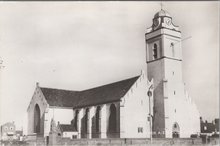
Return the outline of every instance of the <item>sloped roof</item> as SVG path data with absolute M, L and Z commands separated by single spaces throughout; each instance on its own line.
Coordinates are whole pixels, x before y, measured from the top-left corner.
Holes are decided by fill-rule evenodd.
M 136 76 L 136 77 L 131 78 L 113 83 L 101 86 L 94 88 L 81 91 L 74 91 L 57 89 L 47 88 L 40 87 L 41 90 L 50 106 L 65 107 L 69 107 L 78 108 L 87 106 L 94 105 L 102 104 L 117 101 L 119 101 L 127 92 L 139 77 L 140 76 Z
M 74 91 L 58 89 L 46 88 L 40 87 L 41 90 L 47 102 L 50 106 L 65 107 L 72 107 L 74 103 L 78 100 L 79 96 L 79 91 Z
M 67 124 L 59 124 L 59 125 L 61 132 L 70 132 L 77 131 L 74 127 L 73 125 Z

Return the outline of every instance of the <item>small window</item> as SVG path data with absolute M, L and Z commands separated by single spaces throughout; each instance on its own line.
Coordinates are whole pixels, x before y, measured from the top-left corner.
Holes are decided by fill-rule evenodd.
M 153 49 L 153 59 L 157 59 L 158 55 L 157 54 L 157 44 L 154 44 Z
M 13 127 L 10 127 L 10 130 L 13 130 Z
M 174 94 L 175 96 L 175 92 L 174 90 Z
M 72 139 L 76 139 L 78 137 L 76 135 L 72 135 Z
M 174 71 L 172 72 L 173 74 L 174 76 Z
M 143 127 L 138 127 L 138 133 L 143 133 Z
M 174 43 L 172 43 L 171 42 L 170 47 L 172 50 L 172 57 L 176 57 L 175 56 Z
M 3 128 L 6 130 L 8 130 L 8 127 Z

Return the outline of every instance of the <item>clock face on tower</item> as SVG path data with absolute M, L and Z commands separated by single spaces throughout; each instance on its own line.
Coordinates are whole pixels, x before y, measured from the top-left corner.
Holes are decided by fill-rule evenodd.
M 155 19 L 153 21 L 154 30 L 158 28 L 160 24 L 161 19 L 159 18 Z
M 170 18 L 166 18 L 165 21 L 166 25 L 169 26 L 171 25 L 171 19 Z

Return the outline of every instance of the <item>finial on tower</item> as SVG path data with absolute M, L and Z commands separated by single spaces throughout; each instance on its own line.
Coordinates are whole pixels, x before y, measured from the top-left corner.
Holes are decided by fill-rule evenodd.
M 164 6 L 162 2 L 163 1 L 160 2 L 161 10 L 163 10 L 163 6 Z

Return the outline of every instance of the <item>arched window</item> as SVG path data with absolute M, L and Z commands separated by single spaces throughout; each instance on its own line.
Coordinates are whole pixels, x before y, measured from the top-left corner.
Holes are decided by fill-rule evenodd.
M 34 110 L 34 133 L 40 133 L 40 109 L 38 104 L 36 104 Z
M 153 59 L 157 59 L 158 56 L 157 51 L 157 44 L 154 44 L 153 49 Z
M 85 114 L 85 132 L 88 133 L 88 129 L 89 125 L 88 127 L 89 119 L 89 108 L 87 108 Z
M 171 43 L 170 46 L 172 50 L 172 57 L 176 57 L 175 56 L 174 43 Z
M 78 132 L 78 117 L 79 111 L 77 110 L 75 112 L 74 123 L 74 127 Z
M 111 104 L 110 109 L 109 124 L 109 125 L 108 131 L 111 133 L 115 133 L 116 135 L 116 129 L 117 125 L 116 116 L 117 116 L 116 112 L 116 108 L 114 104 Z
M 179 138 L 180 131 L 180 127 L 179 127 L 178 123 L 174 122 L 176 123 L 173 124 L 172 131 L 173 138 Z
M 96 132 L 100 132 L 100 113 L 101 109 L 99 105 L 96 110 L 96 116 L 95 114 L 96 119 L 95 117 L 96 121 L 96 123 L 95 121 L 96 125 L 95 128 L 96 126 Z

